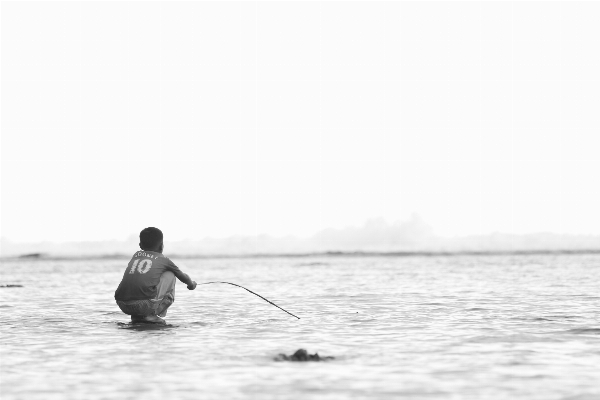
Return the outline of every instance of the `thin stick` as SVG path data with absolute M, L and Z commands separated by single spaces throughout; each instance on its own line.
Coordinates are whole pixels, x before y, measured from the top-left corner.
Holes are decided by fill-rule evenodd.
M 235 286 L 242 288 L 255 295 L 259 297 L 278 308 L 291 315 L 297 318 L 297 319 L 301 319 L 300 318 L 284 309 L 260 295 L 240 285 L 234 284 L 234 283 L 218 281 L 216 281 L 212 282 L 199 283 L 196 285 L 201 285 L 218 283 L 227 284 Z

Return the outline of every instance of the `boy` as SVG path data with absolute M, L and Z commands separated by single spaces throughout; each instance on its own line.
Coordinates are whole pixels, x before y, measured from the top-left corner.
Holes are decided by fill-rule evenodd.
M 166 317 L 167 309 L 174 301 L 175 277 L 187 285 L 188 290 L 195 290 L 197 283 L 184 273 L 169 259 L 161 254 L 164 249 L 162 232 L 158 229 L 153 227 L 148 227 L 140 232 L 140 241 L 139 245 L 142 251 L 136 252 L 130 261 L 120 284 L 115 293 L 115 299 L 120 309 L 126 314 L 131 315 L 131 322 L 144 322 L 166 324 L 165 320 L 160 317 Z

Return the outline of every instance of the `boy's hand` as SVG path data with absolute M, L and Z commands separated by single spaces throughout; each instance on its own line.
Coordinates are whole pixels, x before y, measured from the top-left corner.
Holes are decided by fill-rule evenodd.
M 192 284 L 191 284 L 187 286 L 188 290 L 194 290 L 196 288 L 197 284 L 195 281 L 192 281 Z

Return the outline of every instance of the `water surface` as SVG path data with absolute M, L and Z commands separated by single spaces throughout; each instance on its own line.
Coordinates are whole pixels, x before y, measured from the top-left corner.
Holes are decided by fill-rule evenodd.
M 168 327 L 131 325 L 112 299 L 128 260 L 26 260 L 2 262 L 0 284 L 22 284 L 23 288 L 1 288 L 0 363 L 0 395 L 2 399 L 295 399 L 398 398 L 421 399 L 567 399 L 588 400 L 600 398 L 600 255 L 523 255 L 517 256 L 361 257 L 268 258 L 262 259 L 172 259 L 197 282 L 221 280 L 243 285 L 302 318 L 296 319 L 242 289 L 227 285 L 207 285 L 190 292 L 178 282 L 175 302 L 167 314 Z M 292 354 L 297 348 L 337 357 L 331 362 L 296 363 L 272 361 L 278 353 Z

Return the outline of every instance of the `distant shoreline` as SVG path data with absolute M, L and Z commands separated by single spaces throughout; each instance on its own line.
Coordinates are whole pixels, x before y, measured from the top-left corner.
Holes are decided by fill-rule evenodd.
M 524 250 L 464 251 L 405 251 L 381 252 L 357 251 L 353 252 L 343 251 L 335 251 L 304 253 L 264 253 L 242 254 L 197 254 L 193 255 L 187 254 L 167 254 L 168 258 L 179 259 L 245 259 L 278 258 L 343 257 L 440 257 L 467 256 L 496 256 L 519 255 L 571 255 L 600 254 L 600 249 L 582 249 L 572 250 L 567 249 L 563 250 Z M 21 261 L 32 261 L 65 260 L 129 259 L 131 255 L 125 254 L 83 255 L 55 255 L 38 253 L 1 257 L 0 260 Z

